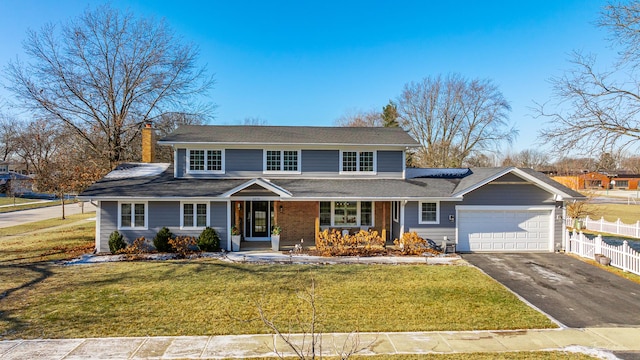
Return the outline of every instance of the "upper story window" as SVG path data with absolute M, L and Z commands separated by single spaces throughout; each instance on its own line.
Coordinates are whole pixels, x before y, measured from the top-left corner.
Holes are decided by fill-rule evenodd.
M 119 203 L 119 217 L 118 229 L 147 229 L 147 204 L 145 203 L 121 202 L 123 203 Z
M 264 172 L 285 172 L 300 173 L 300 150 L 265 150 L 264 155 Z
M 224 150 L 197 150 L 193 149 L 188 151 L 188 172 L 219 173 L 224 173 Z
M 349 173 L 374 173 L 376 170 L 375 164 L 376 152 L 372 151 L 341 151 L 340 172 Z
M 419 202 L 419 224 L 439 224 L 439 202 Z

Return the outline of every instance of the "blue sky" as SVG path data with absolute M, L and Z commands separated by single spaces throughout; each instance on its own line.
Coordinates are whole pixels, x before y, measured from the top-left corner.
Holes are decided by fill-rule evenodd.
M 545 147 L 537 143 L 537 133 L 543 126 L 543 120 L 531 117 L 533 102 L 549 101 L 551 90 L 548 79 L 570 68 L 568 57 L 572 50 L 598 53 L 600 59 L 610 59 L 610 50 L 606 48 L 605 33 L 594 25 L 604 1 L 567 0 L 543 1 L 238 1 L 171 1 L 149 0 L 122 1 L 114 0 L 111 6 L 130 10 L 139 15 L 166 19 L 178 35 L 200 47 L 200 60 L 215 76 L 217 82 L 210 99 L 218 106 L 213 123 L 236 124 L 249 117 L 259 118 L 271 125 L 302 125 L 331 126 L 342 114 L 359 110 L 379 109 L 398 96 L 406 83 L 441 74 L 458 73 L 468 78 L 488 78 L 496 83 L 513 108 L 509 118 L 521 132 L 511 150 Z M 21 43 L 28 28 L 38 29 L 47 22 L 59 23 L 77 15 L 94 2 L 70 0 L 43 1 L 23 0 L 1 0 L 0 5 L 0 66 L 17 56 L 24 58 Z M 0 97 L 10 97 L 4 90 L 0 90 Z

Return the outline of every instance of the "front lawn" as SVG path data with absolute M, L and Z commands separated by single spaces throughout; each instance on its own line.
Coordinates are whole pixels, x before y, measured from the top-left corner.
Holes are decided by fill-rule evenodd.
M 604 216 L 606 221 L 615 222 L 619 217 L 623 223 L 630 224 L 635 224 L 640 218 L 640 205 L 614 204 L 588 204 L 587 206 L 590 213 L 589 217 L 592 219 L 597 220 Z
M 240 264 L 208 259 L 172 261 L 145 261 L 65 266 L 48 261 L 63 259 L 91 248 L 94 223 L 88 222 L 77 226 L 53 230 L 43 236 L 12 237 L 8 242 L 0 238 L 0 338 L 58 338 L 116 336 L 202 335 L 264 333 L 269 331 L 256 318 L 257 303 L 286 331 L 300 332 L 297 317 L 305 319 L 310 310 L 296 295 L 308 289 L 312 278 L 315 282 L 320 331 L 330 332 L 371 331 L 410 331 L 551 328 L 556 326 L 544 316 L 525 305 L 503 287 L 474 268 L 465 266 L 321 265 L 317 266 Z

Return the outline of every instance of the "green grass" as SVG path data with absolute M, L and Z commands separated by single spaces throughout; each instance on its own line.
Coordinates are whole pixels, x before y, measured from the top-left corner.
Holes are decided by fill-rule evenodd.
M 0 228 L 0 237 L 11 236 L 22 234 L 45 229 L 74 223 L 78 221 L 88 219 L 96 216 L 95 211 L 90 213 L 71 215 L 67 215 L 64 220 L 57 218 L 34 222 L 8 227 Z M 96 223 L 92 223 L 94 228 Z M 2 244 L 2 239 L 0 239 L 0 244 Z
M 14 205 L 14 204 L 18 205 L 24 203 L 33 202 L 40 201 L 38 200 L 21 198 L 17 197 L 16 198 L 10 197 L 0 197 L 0 206 L 10 205 Z
M 13 212 L 13 211 L 33 209 L 36 208 L 48 207 L 57 205 L 61 204 L 59 200 L 54 201 L 49 201 L 40 203 L 26 204 L 21 204 L 16 206 L 0 207 L 0 213 Z M 78 201 L 74 199 L 72 200 L 65 200 L 65 204 L 70 204 L 75 203 Z M 35 199 L 22 199 L 27 200 L 26 203 L 31 202 L 35 202 L 40 201 Z M 14 202 L 10 201 L 11 205 Z
M 323 266 L 238 264 L 209 259 L 170 261 L 144 261 L 65 266 L 51 262 L 91 251 L 93 244 L 94 222 L 88 222 L 73 226 L 43 231 L 36 235 L 0 238 L 0 338 L 56 338 L 120 336 L 205 335 L 261 333 L 270 332 L 256 318 L 258 304 L 286 330 L 301 331 L 297 317 L 304 319 L 309 315 L 308 307 L 296 296 L 310 287 L 311 279 L 315 280 L 320 331 L 332 332 L 369 331 L 414 331 L 549 328 L 556 327 L 547 318 L 524 304 L 493 280 L 472 267 L 460 266 L 327 265 Z
M 640 218 L 640 205 L 612 204 L 589 204 L 588 207 L 590 213 L 589 217 L 592 219 L 599 219 L 604 216 L 605 220 L 613 222 L 620 218 L 623 223 L 630 224 L 635 224 Z

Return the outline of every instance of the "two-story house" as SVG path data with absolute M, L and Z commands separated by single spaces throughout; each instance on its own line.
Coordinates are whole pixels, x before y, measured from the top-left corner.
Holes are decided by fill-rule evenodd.
M 414 169 L 405 167 L 406 151 L 420 144 L 400 128 L 290 127 L 278 126 L 208 126 L 182 126 L 158 143 L 174 147 L 174 162 L 170 164 L 153 163 L 153 130 L 149 127 L 143 129 L 143 160 L 148 163 L 122 164 L 82 193 L 80 197 L 97 202 L 96 248 L 98 252 L 108 252 L 108 236 L 116 229 L 130 242 L 141 236 L 151 239 L 163 225 L 176 234 L 197 236 L 207 225 L 217 230 L 226 249 L 231 250 L 231 232 L 234 225 L 242 234 L 242 248 L 270 240 L 272 227 L 282 227 L 281 246 L 285 248 L 305 239 L 305 244 L 313 244 L 318 232 L 326 228 L 346 230 L 377 229 L 389 242 L 407 232 L 416 232 L 425 238 L 457 244 L 458 251 L 553 251 L 563 247 L 565 202 L 581 199 L 581 195 L 530 169 L 508 168 L 448 169 Z

